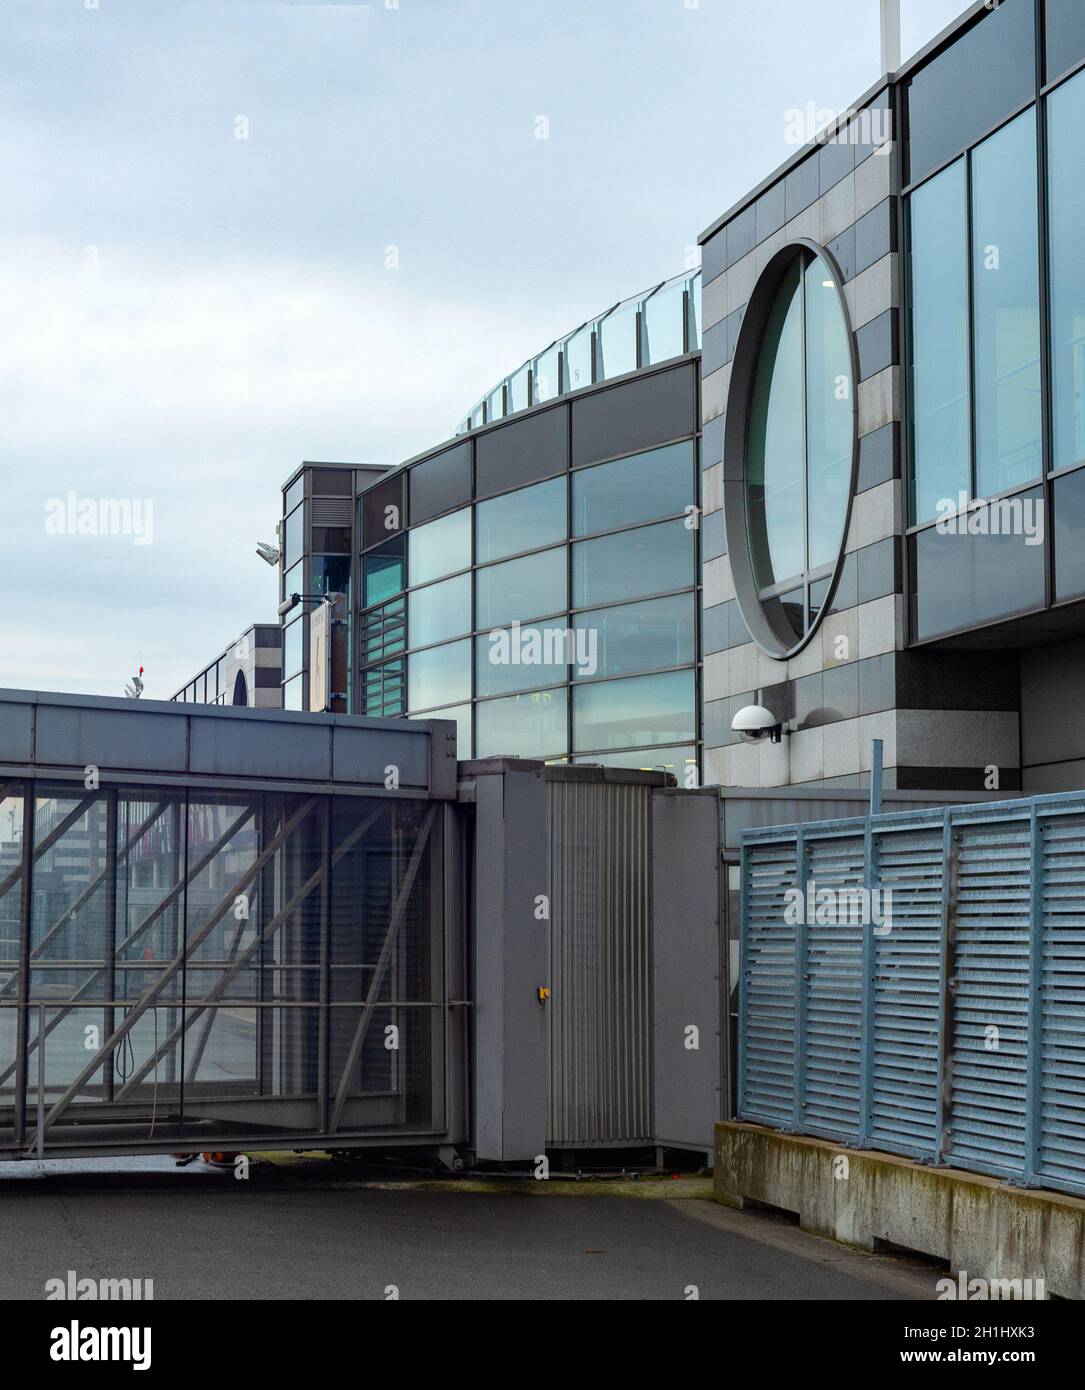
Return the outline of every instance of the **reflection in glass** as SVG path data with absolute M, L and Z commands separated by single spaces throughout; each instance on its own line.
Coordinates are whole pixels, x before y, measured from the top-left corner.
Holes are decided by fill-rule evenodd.
M 304 506 L 299 506 L 285 519 L 284 530 L 283 567 L 288 569 L 300 559 L 304 551 L 304 520 L 305 510 Z
M 566 548 L 562 546 L 477 570 L 477 627 L 481 630 L 552 613 L 567 608 L 567 565 Z
M 471 640 L 460 641 L 409 655 L 408 688 L 409 707 L 412 711 L 427 709 L 471 699 Z
M 503 629 L 476 637 L 476 694 L 481 697 L 560 684 L 569 679 L 570 671 L 566 620 L 563 616 L 543 624 L 532 624 L 520 629 Z
M 303 654 L 303 633 L 304 627 L 302 619 L 299 617 L 285 628 L 283 634 L 283 677 L 288 678 L 296 674 L 302 668 Z
M 460 761 L 473 758 L 471 724 L 472 705 L 467 703 L 429 711 L 423 716 L 410 716 L 414 718 L 423 717 L 427 719 L 443 719 L 455 721 L 457 727 L 456 742 L 456 756 Z
M 654 364 L 682 355 L 684 351 L 684 284 L 680 282 L 662 287 L 650 296 L 645 303 L 644 312 L 648 362 Z
M 971 493 L 970 475 L 968 282 L 965 165 L 960 160 L 910 196 L 911 391 L 913 411 L 913 521 L 919 523 L 934 518 L 940 499 L 957 498 L 959 492 Z
M 409 596 L 408 624 L 410 645 L 414 647 L 427 646 L 471 631 L 471 583 L 469 574 L 463 574 L 452 579 L 412 591 Z
M 1085 236 L 1085 181 L 1082 177 L 1082 135 L 1085 130 L 1085 72 L 1057 89 L 1048 99 L 1050 268 L 1052 336 L 1052 417 L 1053 467 L 1060 470 L 1085 459 L 1085 255 L 1081 254 Z
M 593 379 L 592 366 L 592 325 L 587 324 L 570 337 L 564 344 L 564 390 L 571 391 L 591 384 Z
M 476 509 L 476 558 L 480 564 L 564 540 L 567 534 L 567 484 L 564 476 L 493 498 L 479 504 Z
M 367 607 L 384 601 L 402 592 L 405 585 L 405 538 L 401 536 L 366 554 L 363 561 L 364 575 L 364 602 Z
M 1054 481 L 1053 488 L 1055 567 L 1055 599 L 1060 600 L 1085 595 L 1085 549 L 1080 540 L 1085 531 L 1085 470 L 1079 470 Z
M 578 756 L 572 760 L 578 764 L 592 764 L 607 767 L 649 771 L 664 771 L 675 776 L 679 787 L 687 786 L 686 779 L 692 769 L 695 778 L 687 785 L 698 786 L 696 775 L 697 763 L 696 748 L 691 746 L 664 748 L 653 748 L 646 750 L 630 750 L 619 752 L 601 752 Z
M 601 379 L 608 379 L 637 370 L 637 310 L 635 302 L 629 302 L 617 308 L 602 319 L 599 326 L 599 341 L 601 361 Z
M 687 742 L 696 737 L 694 672 L 678 671 L 623 680 L 579 685 L 574 688 L 573 719 L 573 744 L 576 751 Z
M 579 470 L 572 475 L 574 534 L 581 536 L 680 513 L 694 501 L 693 442 L 681 442 L 627 458 Z
M 825 262 L 815 257 L 804 271 L 805 293 L 808 536 L 810 542 L 806 568 L 813 570 L 834 562 L 840 549 L 851 480 L 854 427 L 854 387 L 847 327 L 840 309 L 837 285 Z
M 694 584 L 694 559 L 693 534 L 681 519 L 577 543 L 573 547 L 574 607 L 603 604 L 690 587 Z
M 537 357 L 532 364 L 532 388 L 533 404 L 539 404 L 555 398 L 559 391 L 559 372 L 558 349 L 556 344 Z
M 509 413 L 526 409 L 530 403 L 528 396 L 528 368 L 526 364 L 510 377 L 507 382 L 508 404 Z
M 574 668 L 572 674 L 586 678 L 616 676 L 691 663 L 695 660 L 694 627 L 694 598 L 692 594 L 679 594 L 645 602 L 588 611 L 577 614 L 574 620 L 575 629 L 586 634 L 577 650 L 594 652 L 596 670 Z
M 537 758 L 563 756 L 567 751 L 567 687 L 481 702 L 476 707 L 478 757 L 509 756 Z
M 409 574 L 411 587 L 454 573 L 469 566 L 471 562 L 471 509 L 467 507 L 413 529 L 410 533 Z
M 1029 110 L 977 147 L 973 154 L 973 255 L 977 496 L 990 496 L 1038 478 L 1042 468 L 1039 304 L 1035 111 Z

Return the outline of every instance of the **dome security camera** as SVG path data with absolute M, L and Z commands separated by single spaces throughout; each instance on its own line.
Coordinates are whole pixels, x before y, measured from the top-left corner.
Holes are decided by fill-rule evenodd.
M 783 731 L 782 723 L 764 706 L 754 705 L 740 709 L 733 718 L 731 727 L 745 742 L 756 743 L 766 739 L 774 743 L 780 743 Z

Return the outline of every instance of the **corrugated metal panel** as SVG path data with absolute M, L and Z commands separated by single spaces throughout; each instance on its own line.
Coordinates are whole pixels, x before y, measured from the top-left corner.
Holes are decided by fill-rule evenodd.
M 807 992 L 805 1025 L 804 1088 L 800 1103 L 803 1127 L 835 1137 L 858 1137 L 860 1132 L 860 1060 L 862 1005 L 861 971 L 864 928 L 859 923 L 842 920 L 847 912 L 818 910 L 814 897 L 814 910 L 806 913 L 804 980 Z M 838 896 L 842 890 L 862 887 L 864 872 L 864 843 L 862 838 L 808 840 L 808 881 L 813 895 L 829 889 L 840 907 L 846 902 Z
M 960 826 L 955 832 L 957 856 L 955 964 L 951 983 L 952 1013 L 951 1117 L 946 1155 L 963 1166 L 1001 1172 L 1019 1172 L 1024 1166 L 1029 978 L 1029 822 L 1025 819 L 1005 825 Z
M 741 998 L 740 1010 L 744 1023 L 740 1047 L 740 1112 L 744 1118 L 779 1126 L 793 1123 L 795 1095 L 794 1078 L 797 1032 L 795 969 L 798 929 L 785 921 L 786 892 L 797 887 L 796 839 L 751 848 L 745 858 Z
M 352 500 L 348 498 L 315 497 L 310 500 L 311 525 L 329 527 L 350 526 L 352 519 Z
M 546 781 L 547 811 L 551 841 L 550 946 L 552 999 L 548 1011 L 547 1142 L 556 1147 L 652 1143 L 651 1066 L 650 787 L 645 785 Z
M 1085 821 L 1076 818 L 1041 826 L 1042 884 L 1041 910 L 1042 950 L 1041 956 L 1043 1017 L 1038 1158 L 1037 1171 L 1049 1179 L 1085 1186 Z
M 888 934 L 874 936 L 875 976 L 871 1142 L 899 1151 L 928 1154 L 936 1147 L 940 1100 L 938 1076 L 942 949 L 943 832 L 941 826 L 926 833 L 882 835 L 875 840 L 879 887 L 886 894 Z

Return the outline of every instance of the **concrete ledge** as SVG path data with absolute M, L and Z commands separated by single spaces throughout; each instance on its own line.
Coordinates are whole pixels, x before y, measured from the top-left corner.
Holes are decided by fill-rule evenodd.
M 829 1141 L 780 1133 L 755 1125 L 730 1122 L 716 1125 L 714 1191 L 717 1202 L 740 1208 L 753 1201 L 798 1214 L 802 1229 L 869 1251 L 883 1241 L 947 1261 L 955 1277 L 960 1270 L 970 1279 L 1043 1279 L 1046 1294 L 1075 1299 L 1085 1298 L 1085 1200 L 1065 1194 L 1013 1187 L 994 1178 L 958 1170 L 926 1166 L 895 1155 L 844 1148 Z

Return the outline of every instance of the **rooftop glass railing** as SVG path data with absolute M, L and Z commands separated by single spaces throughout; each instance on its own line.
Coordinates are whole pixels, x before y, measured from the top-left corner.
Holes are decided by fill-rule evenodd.
M 679 275 L 617 304 L 532 357 L 483 396 L 457 427 L 457 435 L 583 388 L 701 349 L 701 272 L 697 270 Z

